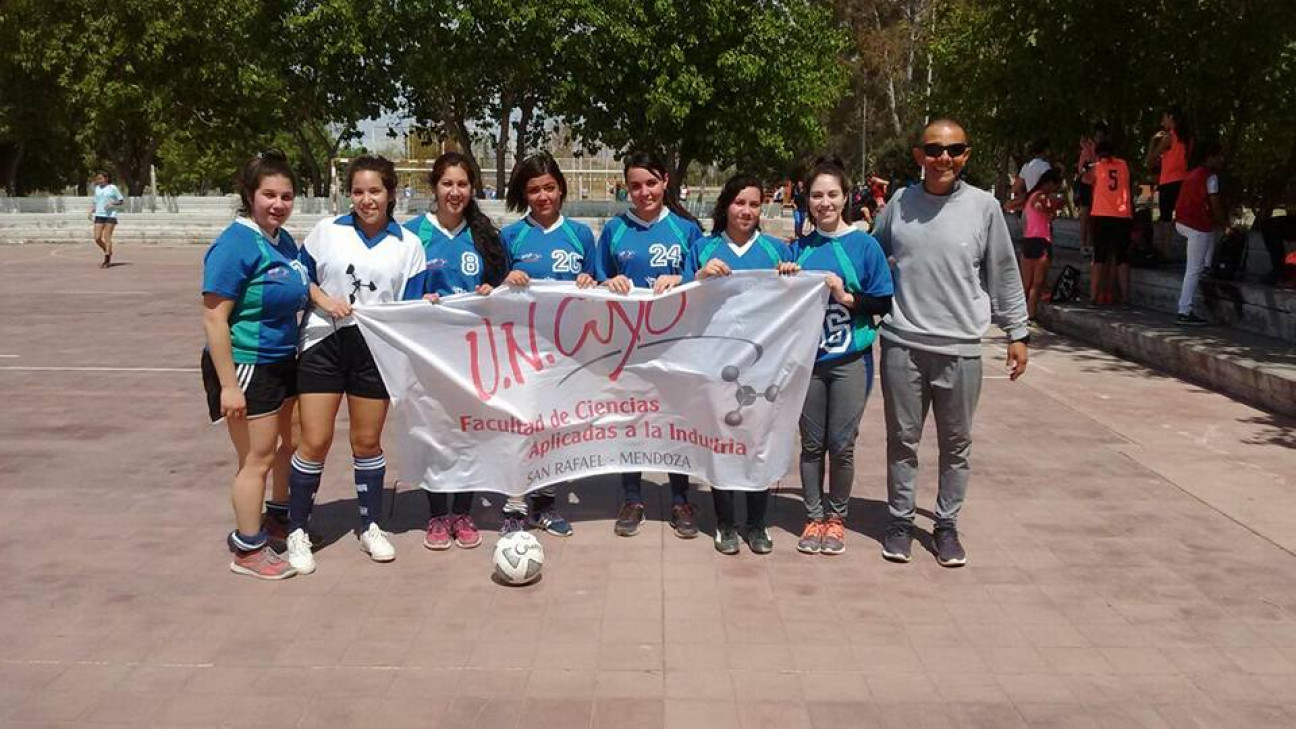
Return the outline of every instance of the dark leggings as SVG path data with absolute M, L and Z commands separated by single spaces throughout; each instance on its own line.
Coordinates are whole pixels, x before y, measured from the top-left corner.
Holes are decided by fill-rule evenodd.
M 436 493 L 429 491 L 425 491 L 428 501 L 431 518 L 445 517 L 451 514 L 457 515 L 466 515 L 470 513 L 474 497 L 474 492 L 457 492 L 452 494 Z
M 768 490 L 751 492 L 741 492 L 719 489 L 712 487 L 712 493 L 718 526 L 731 527 L 736 527 L 735 507 L 738 493 L 742 493 L 746 495 L 747 511 L 745 525 L 750 529 L 764 528 L 770 493 Z
M 643 503 L 642 488 L 642 473 L 622 473 L 623 498 L 626 502 Z M 683 505 L 688 503 L 688 497 L 689 479 L 687 475 L 670 473 L 669 478 L 671 488 L 673 505 Z

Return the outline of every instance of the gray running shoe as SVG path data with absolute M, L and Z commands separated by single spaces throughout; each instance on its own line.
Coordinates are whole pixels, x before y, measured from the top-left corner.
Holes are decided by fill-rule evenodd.
M 883 538 L 882 554 L 885 559 L 894 562 L 907 563 L 911 561 L 912 525 L 908 520 L 897 519 L 892 521 L 888 526 Z
M 951 524 L 936 527 L 933 533 L 937 554 L 938 563 L 946 567 L 959 567 L 965 565 L 967 561 L 966 553 L 960 542 L 956 527 Z
M 756 554 L 768 554 L 772 552 L 774 544 L 765 527 L 748 527 L 746 530 L 746 540 L 751 551 Z

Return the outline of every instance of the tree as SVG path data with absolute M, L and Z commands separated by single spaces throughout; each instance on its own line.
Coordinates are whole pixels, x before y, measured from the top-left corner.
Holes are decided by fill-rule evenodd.
M 823 116 L 841 99 L 847 74 L 839 58 L 848 45 L 845 35 L 833 22 L 827 6 L 810 0 L 744 2 L 740 0 L 687 0 L 645 3 L 628 0 L 576 4 L 570 33 L 558 44 L 562 68 L 553 105 L 580 140 L 622 150 L 635 145 L 663 151 L 674 173 L 671 184 L 678 185 L 692 162 L 768 170 L 779 168 L 801 151 L 823 142 Z
M 998 150 L 999 159 L 1029 139 L 1048 135 L 1060 152 L 1099 119 L 1109 124 L 1125 156 L 1137 165 L 1163 108 L 1173 104 L 1185 109 L 1199 136 L 1225 140 L 1242 197 L 1261 204 L 1296 173 L 1296 134 L 1289 123 L 1296 86 L 1296 39 L 1284 4 L 1270 0 L 1172 0 L 1159 4 L 1129 3 L 1112 0 L 1055 0 L 1047 5 L 1017 3 L 1006 0 L 979 0 L 945 5 L 932 46 L 936 62 L 935 106 L 965 119 L 978 147 Z

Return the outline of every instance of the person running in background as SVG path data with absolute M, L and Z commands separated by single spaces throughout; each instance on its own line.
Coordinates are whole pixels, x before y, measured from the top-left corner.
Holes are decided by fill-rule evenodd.
M 794 207 L 793 214 L 793 229 L 792 240 L 799 239 L 802 234 L 807 215 L 807 207 L 806 192 L 802 180 L 797 180 L 792 191 L 792 202 Z
M 1208 142 L 1200 147 L 1201 164 L 1190 171 L 1181 184 L 1174 214 L 1176 231 L 1186 238 L 1186 263 L 1178 304 L 1177 322 L 1182 325 L 1200 326 L 1209 323 L 1193 312 L 1193 301 L 1201 275 L 1211 266 L 1213 252 L 1220 233 L 1227 225 L 1227 214 L 1220 192 L 1219 171 L 1223 164 L 1223 150 L 1218 142 Z
M 872 236 L 853 227 L 844 218 L 850 184 L 839 162 L 821 158 L 807 174 L 808 208 L 814 229 L 793 246 L 797 264 L 806 271 L 826 273 L 830 297 L 822 324 L 822 335 L 799 423 L 801 439 L 800 472 L 807 521 L 796 547 L 801 553 L 835 555 L 845 551 L 844 525 L 854 481 L 854 449 L 860 421 L 873 385 L 872 343 L 876 333 L 874 317 L 884 316 L 890 309 L 893 283 L 884 252 Z M 824 495 L 825 470 L 828 484 L 827 499 Z
M 260 154 L 245 164 L 235 181 L 241 204 L 239 215 L 210 246 L 203 259 L 203 326 L 207 338 L 200 365 L 211 422 L 224 421 L 237 454 L 238 469 L 230 490 L 236 524 L 226 541 L 234 556 L 229 569 L 237 574 L 274 580 L 292 577 L 298 572 L 269 546 L 274 526 L 282 533 L 288 493 L 286 473 L 293 450 L 293 412 L 298 391 L 296 374 L 299 315 L 306 306 L 311 288 L 307 256 L 283 227 L 293 212 L 297 183 L 291 167 L 281 151 Z M 275 474 L 273 494 L 263 521 L 262 508 L 267 476 Z
M 94 178 L 93 202 L 90 212 L 90 217 L 93 223 L 94 242 L 105 254 L 100 267 L 105 269 L 110 268 L 113 249 L 113 236 L 117 222 L 117 210 L 124 206 L 125 199 L 117 187 L 111 181 L 111 176 L 106 172 L 98 172 Z
M 670 178 L 662 161 L 651 153 L 637 152 L 627 156 L 624 162 L 624 174 L 631 203 L 630 210 L 610 220 L 600 233 L 595 277 L 615 293 L 627 294 L 633 287 L 651 287 L 656 294 L 668 290 L 682 280 L 684 254 L 702 234 L 697 221 L 680 205 L 670 188 Z M 627 537 L 637 535 L 644 518 L 644 505 L 642 493 L 642 473 L 622 473 L 623 501 L 614 528 L 614 534 Z M 689 479 L 685 474 L 669 474 L 671 493 L 671 525 L 677 536 L 687 540 L 698 535 L 694 508 L 688 501 Z
M 1094 147 L 1097 160 L 1083 178 L 1093 189 L 1091 220 L 1093 235 L 1093 255 L 1091 267 L 1091 303 L 1095 305 L 1110 304 L 1117 301 L 1113 296 L 1113 279 L 1120 293 L 1119 303 L 1127 303 L 1129 294 L 1130 239 L 1133 226 L 1133 199 L 1132 182 L 1127 161 L 1114 155 L 1114 146 L 1110 140 L 1105 140 Z
M 477 204 L 476 192 L 480 184 L 480 173 L 465 155 L 454 151 L 444 153 L 435 159 L 429 178 L 436 201 L 436 210 L 409 220 L 403 225 L 421 241 L 427 265 L 425 290 L 418 292 L 434 302 L 443 296 L 472 292 L 485 295 L 501 283 L 509 268 L 509 260 L 498 231 Z M 467 550 L 479 546 L 482 538 L 471 514 L 475 492 L 465 491 L 448 494 L 425 490 L 430 514 L 423 546 L 436 552 L 454 545 Z
M 1155 134 L 1150 142 L 1146 161 L 1149 167 L 1159 167 L 1157 193 L 1159 217 L 1156 225 L 1153 244 L 1158 254 L 1164 258 L 1171 257 L 1174 227 L 1173 223 L 1178 195 L 1183 181 L 1188 173 L 1188 160 L 1193 157 L 1193 137 L 1184 114 L 1178 107 L 1171 106 L 1164 111 L 1161 118 L 1161 129 Z
M 525 217 L 502 230 L 502 241 L 513 267 L 503 282 L 513 287 L 527 287 L 532 280 L 573 281 L 583 289 L 596 285 L 596 240 L 589 226 L 564 217 L 561 212 L 568 190 L 566 179 L 553 156 L 542 152 L 522 160 L 514 169 L 508 188 L 507 205 L 510 211 L 527 213 Z M 503 508 L 503 532 L 522 531 L 528 523 L 555 536 L 566 537 L 574 533 L 570 523 L 557 509 L 557 485 L 541 488 L 527 499 L 509 497 Z
M 1023 213 L 1024 223 L 1024 236 L 1021 259 L 1022 277 L 1026 290 L 1028 318 L 1033 321 L 1040 296 L 1045 285 L 1052 255 L 1052 222 L 1063 206 L 1063 202 L 1055 196 L 1061 184 L 1061 174 L 1051 168 L 1043 174 L 1028 195 Z
M 880 218 L 874 232 L 892 262 L 896 287 L 890 315 L 882 324 L 881 376 L 887 432 L 887 488 L 891 521 L 883 537 L 882 556 L 889 561 L 909 562 L 916 509 L 918 450 L 929 409 L 935 417 L 939 452 L 939 472 L 933 536 L 939 565 L 958 568 L 968 560 L 956 525 L 968 490 L 973 421 L 982 383 L 982 338 L 993 321 L 1009 335 L 1006 363 L 1011 381 L 1018 379 L 1027 367 L 1029 334 L 1025 298 L 1007 224 L 992 194 L 960 181 L 960 173 L 970 158 L 971 145 L 961 123 L 942 117 L 928 124 L 912 149 L 915 161 L 924 171 L 923 182 L 895 195 Z
M 426 262 L 418 236 L 400 227 L 392 217 L 397 203 L 397 177 L 394 165 L 385 158 L 366 155 L 355 158 L 346 169 L 344 189 L 349 190 L 352 213 L 321 220 L 306 238 L 305 247 L 318 285 L 311 289 L 311 306 L 302 325 L 298 378 L 301 436 L 290 474 L 290 516 L 293 531 L 288 536 L 288 559 L 301 575 L 312 573 L 316 567 L 308 534 L 309 521 L 333 437 L 337 414 L 344 396 L 347 401 L 355 486 L 361 527 L 358 539 L 360 548 L 378 563 L 395 560 L 395 549 L 377 522 L 382 510 L 386 462 L 380 441 L 390 399 L 375 360 L 351 315 L 353 305 L 380 304 L 419 296 L 425 291 Z
M 778 270 L 783 273 L 793 273 L 800 269 L 794 262 L 792 251 L 783 241 L 761 233 L 760 218 L 763 190 L 762 182 L 755 177 L 739 173 L 727 180 L 718 196 L 712 214 L 711 234 L 691 245 L 685 263 L 683 277 L 700 281 L 729 275 L 736 270 Z M 711 489 L 717 522 L 714 543 L 716 550 L 725 555 L 737 554 L 739 550 L 739 535 L 735 508 L 737 493 L 714 484 Z M 772 551 L 773 543 L 766 528 L 769 490 L 745 492 L 746 514 L 744 536 L 753 554 L 766 554 Z

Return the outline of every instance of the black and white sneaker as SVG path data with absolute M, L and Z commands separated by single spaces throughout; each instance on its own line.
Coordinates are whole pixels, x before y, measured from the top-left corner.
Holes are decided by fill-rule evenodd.
M 937 562 L 944 567 L 960 567 L 966 564 L 967 560 L 966 553 L 960 542 L 956 527 L 952 524 L 942 526 L 938 526 L 933 530 L 933 535 L 937 553 Z
M 1176 321 L 1179 325 L 1186 326 L 1204 326 L 1209 324 L 1208 320 L 1198 317 L 1193 311 L 1186 314 L 1179 314 L 1176 319 Z
M 738 533 L 733 526 L 725 525 L 717 525 L 714 540 L 715 549 L 722 554 L 729 555 L 736 555 L 739 551 L 739 546 L 740 542 Z
M 891 521 L 884 534 L 882 552 L 884 559 L 894 562 L 905 563 L 911 562 L 912 526 L 909 521 L 901 519 Z

